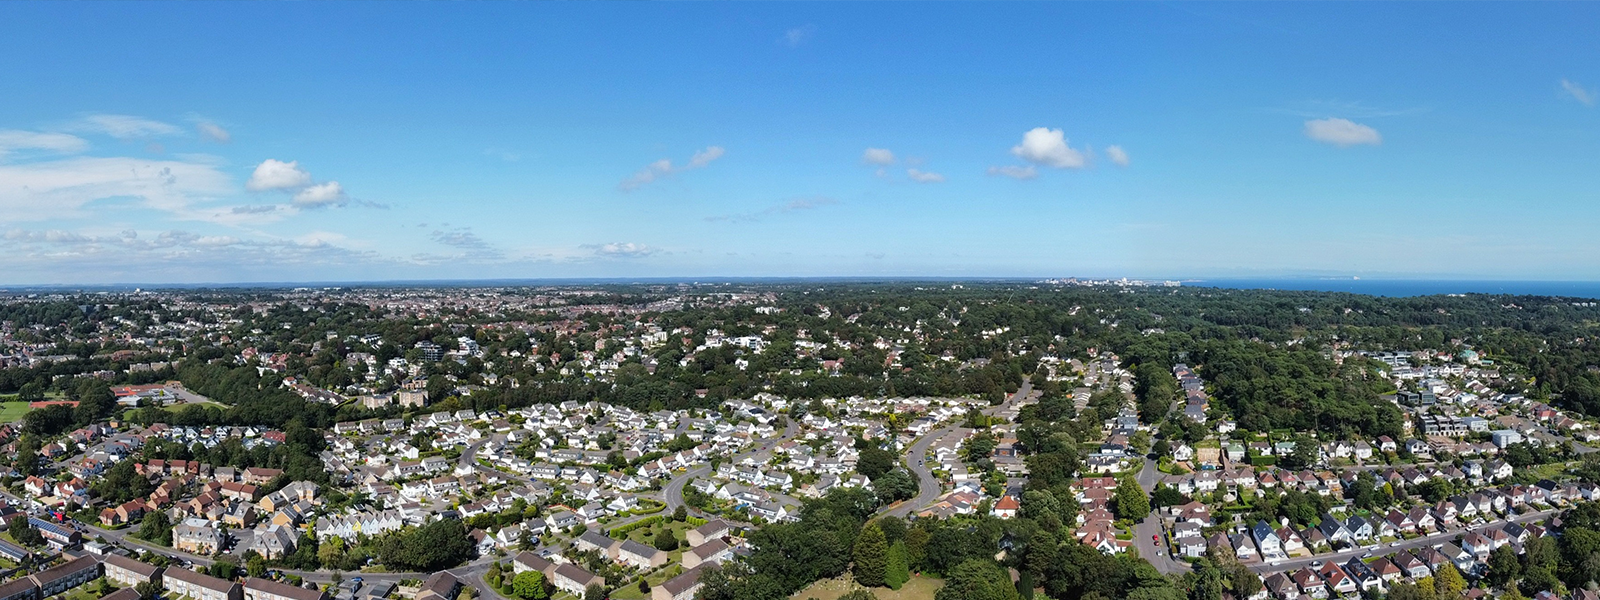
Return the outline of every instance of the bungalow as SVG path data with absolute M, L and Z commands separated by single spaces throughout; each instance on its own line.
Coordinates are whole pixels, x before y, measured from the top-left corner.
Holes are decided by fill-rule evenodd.
M 1401 569 L 1408 578 L 1417 579 L 1430 575 L 1431 571 L 1427 563 L 1420 559 L 1414 554 L 1410 552 L 1401 551 L 1394 554 L 1391 558 Z
M 1405 575 L 1405 571 L 1389 557 L 1382 557 L 1369 565 L 1385 583 L 1391 583 L 1399 580 Z
M 1328 590 L 1319 574 L 1309 568 L 1302 568 L 1293 573 L 1290 577 L 1301 592 L 1313 598 L 1324 599 L 1328 597 Z
M 1263 582 L 1265 589 L 1280 600 L 1294 600 L 1300 595 L 1301 591 L 1299 587 L 1291 577 L 1281 572 L 1269 575 Z

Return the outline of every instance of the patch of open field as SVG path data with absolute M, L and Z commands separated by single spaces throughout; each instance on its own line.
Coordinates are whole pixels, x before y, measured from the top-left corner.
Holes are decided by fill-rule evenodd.
M 29 403 L 20 401 L 7 401 L 0 404 L 0 423 L 7 423 L 20 421 L 29 410 Z
M 932 600 L 936 591 L 944 585 L 944 580 L 914 574 L 909 581 L 899 590 L 892 590 L 888 588 L 869 588 L 879 600 Z M 818 581 L 791 596 L 792 600 L 836 600 L 845 594 L 859 587 L 847 577 Z

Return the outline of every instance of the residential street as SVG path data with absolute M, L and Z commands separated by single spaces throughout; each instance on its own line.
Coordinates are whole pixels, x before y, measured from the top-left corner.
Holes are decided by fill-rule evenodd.
M 1189 563 L 1172 558 L 1158 509 L 1153 509 L 1150 514 L 1134 528 L 1134 547 L 1138 553 L 1164 574 L 1177 574 L 1191 570 Z M 1136 482 L 1149 494 L 1161 478 L 1161 474 L 1156 468 L 1156 461 L 1147 456 L 1144 460 L 1142 468 L 1136 477 Z
M 932 504 L 943 492 L 942 483 L 934 477 L 931 470 L 925 463 L 925 456 L 929 445 L 961 427 L 953 425 L 931 431 L 915 441 L 902 457 L 902 464 L 918 478 L 919 490 L 917 497 L 879 510 L 880 514 L 885 514 L 904 517 L 916 510 Z M 1028 398 L 1033 392 L 1030 380 L 1024 380 L 1016 392 L 999 405 L 982 410 L 985 415 L 992 415 L 1010 406 L 1020 399 Z
M 1334 553 L 1329 553 L 1279 562 L 1275 564 L 1260 563 L 1251 565 L 1251 569 L 1262 574 L 1294 570 L 1310 565 L 1314 562 L 1334 561 L 1342 563 L 1353 557 L 1361 556 L 1369 552 L 1378 555 L 1390 554 L 1396 551 L 1444 544 L 1469 531 L 1467 528 L 1454 528 L 1409 540 L 1392 543 L 1367 546 Z M 1519 523 L 1527 523 L 1541 520 L 1561 511 L 1553 509 L 1516 516 L 1510 519 L 1491 522 L 1474 528 L 1479 530 L 1496 526 L 1508 520 Z

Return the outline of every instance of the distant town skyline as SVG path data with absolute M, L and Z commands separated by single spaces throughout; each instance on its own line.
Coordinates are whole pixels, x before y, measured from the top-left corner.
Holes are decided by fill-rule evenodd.
M 1148 279 L 1344 276 L 1408 279 L 1600 281 L 1600 106 L 1600 6 L 1589 4 L 971 4 L 935 3 L 835 4 L 82 4 L 0 3 L 0 76 L 7 101 L 0 117 L 0 285 L 696 277 L 1124 277 Z

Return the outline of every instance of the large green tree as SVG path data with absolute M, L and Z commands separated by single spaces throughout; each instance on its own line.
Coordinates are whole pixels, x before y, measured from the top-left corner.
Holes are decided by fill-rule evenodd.
M 1151 511 L 1150 498 L 1138 484 L 1134 477 L 1129 476 L 1123 478 L 1115 489 L 1114 494 L 1114 507 L 1117 517 L 1125 519 L 1141 519 Z
M 852 554 L 853 559 L 852 572 L 856 581 L 862 585 L 870 587 L 881 587 L 886 585 L 889 548 L 882 530 L 875 522 L 868 522 L 856 538 Z
M 543 600 L 549 597 L 549 592 L 544 575 L 537 571 L 530 570 L 516 575 L 513 579 L 512 584 L 513 592 L 523 600 Z
M 910 579 L 908 551 L 903 540 L 897 540 L 890 546 L 886 568 L 885 583 L 891 589 L 898 590 Z
M 992 560 L 972 559 L 960 564 L 947 575 L 945 586 L 936 591 L 935 600 L 1021 600 L 1006 570 Z

